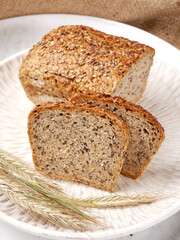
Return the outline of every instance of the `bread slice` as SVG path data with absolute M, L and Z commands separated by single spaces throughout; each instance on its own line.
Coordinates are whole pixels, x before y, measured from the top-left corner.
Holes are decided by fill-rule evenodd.
M 113 191 L 121 170 L 124 159 L 124 155 L 127 148 L 129 137 L 129 130 L 127 125 L 122 119 L 106 109 L 102 109 L 96 106 L 66 104 L 62 103 L 50 104 L 35 107 L 29 115 L 28 122 L 28 130 L 29 138 L 33 154 L 33 159 L 35 168 L 51 177 L 77 181 L 108 191 Z
M 125 155 L 125 160 L 121 172 L 122 173 L 127 176 L 134 179 L 138 178 L 143 172 L 151 160 L 153 156 L 159 149 L 165 137 L 163 128 L 156 118 L 147 111 L 141 107 L 125 100 L 119 97 L 112 97 L 104 95 L 88 95 L 78 94 L 69 101 L 79 103 L 85 103 L 94 104 L 100 107 L 105 107 L 109 110 L 113 112 L 118 116 L 125 120 L 129 127 L 130 131 L 130 136 L 129 143 L 127 151 Z
M 145 89 L 151 65 L 153 64 L 154 49 L 143 44 L 120 37 L 110 35 L 93 29 L 93 28 L 82 26 L 62 26 L 45 35 L 40 42 L 33 46 L 29 53 L 22 63 L 19 72 L 19 78 L 29 99 L 36 104 L 45 103 L 49 101 L 53 102 L 62 100 L 66 101 L 75 94 L 79 92 L 86 94 L 91 93 L 99 93 L 108 94 L 112 96 L 119 96 L 133 102 L 137 102 L 141 97 Z

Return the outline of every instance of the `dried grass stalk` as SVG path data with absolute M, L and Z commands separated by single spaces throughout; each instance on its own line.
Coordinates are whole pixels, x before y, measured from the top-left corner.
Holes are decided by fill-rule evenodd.
M 5 195 L 15 204 L 19 206 L 25 210 L 29 210 L 37 214 L 45 219 L 49 221 L 54 225 L 65 228 L 77 230 L 81 231 L 88 229 L 88 221 L 90 218 L 86 220 L 85 216 L 81 216 L 66 208 L 55 201 L 50 201 L 47 197 L 43 195 L 23 184 L 17 180 L 10 174 L 7 171 L 0 168 L 0 188 Z
M 91 197 L 83 199 L 78 199 L 74 200 L 77 206 L 95 208 L 104 208 L 117 207 L 142 204 L 149 203 L 151 203 L 166 197 L 169 195 L 167 194 L 158 192 L 154 193 L 156 192 L 152 193 L 144 193 L 138 194 L 131 196 L 113 195 L 109 196 L 97 197 Z

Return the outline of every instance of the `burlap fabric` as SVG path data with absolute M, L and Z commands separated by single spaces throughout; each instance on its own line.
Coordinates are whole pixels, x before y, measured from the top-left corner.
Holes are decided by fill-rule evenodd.
M 180 0 L 108 0 L 41 0 L 0 0 L 0 19 L 2 19 L 17 16 L 33 14 L 52 13 L 62 13 L 95 16 L 127 23 L 145 30 L 156 35 L 172 44 L 178 48 L 180 48 Z

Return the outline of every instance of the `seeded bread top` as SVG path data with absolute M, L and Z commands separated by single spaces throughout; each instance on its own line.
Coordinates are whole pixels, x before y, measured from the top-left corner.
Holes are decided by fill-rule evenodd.
M 55 88 L 63 89 L 64 98 L 68 98 L 78 91 L 83 92 L 103 92 L 107 94 L 112 94 L 117 85 L 133 64 L 140 60 L 144 55 L 150 52 L 154 53 L 154 49 L 143 44 L 120 37 L 110 35 L 93 29 L 93 28 L 82 26 L 62 26 L 45 35 L 40 42 L 33 47 L 21 65 L 19 76 L 21 80 L 25 76 L 28 78 L 36 80 L 51 81 Z

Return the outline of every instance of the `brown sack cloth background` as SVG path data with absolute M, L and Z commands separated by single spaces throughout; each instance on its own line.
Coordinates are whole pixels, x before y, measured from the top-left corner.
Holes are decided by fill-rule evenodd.
M 0 0 L 0 19 L 24 15 L 36 14 L 51 13 L 58 13 L 75 14 L 92 16 L 105 18 L 122 22 L 132 25 L 145 30 L 165 40 L 173 45 L 178 48 L 180 48 L 180 0 Z

